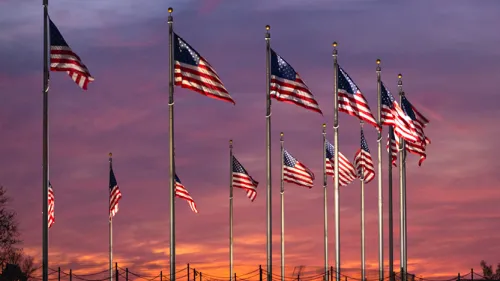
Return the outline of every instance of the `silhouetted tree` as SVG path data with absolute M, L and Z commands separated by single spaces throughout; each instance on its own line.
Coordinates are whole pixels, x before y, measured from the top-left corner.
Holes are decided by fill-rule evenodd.
M 486 279 L 493 280 L 500 280 L 500 263 L 498 264 L 497 265 L 496 270 L 497 271 L 493 272 L 493 266 L 486 263 L 486 261 L 482 260 L 480 263 L 483 273 L 483 275 Z
M 15 211 L 11 210 L 8 205 L 9 205 L 10 199 L 7 195 L 7 190 L 2 186 L 0 186 L 0 264 L 4 272 L 9 264 L 9 271 L 14 272 L 20 270 L 23 276 L 16 275 L 16 280 L 24 279 L 25 281 L 35 270 L 34 261 L 32 257 L 25 254 L 21 246 L 22 241 L 20 238 L 20 234 L 18 230 L 18 223 Z M 19 269 L 12 269 L 17 267 Z M 12 265 L 16 265 L 13 268 Z

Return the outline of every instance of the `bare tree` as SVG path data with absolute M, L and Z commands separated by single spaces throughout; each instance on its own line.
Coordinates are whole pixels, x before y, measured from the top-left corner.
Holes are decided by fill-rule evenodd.
M 7 194 L 7 190 L 2 186 L 0 186 L 0 263 L 2 270 L 9 264 L 18 266 L 24 276 L 29 278 L 36 269 L 35 268 L 33 257 L 26 255 L 21 246 L 22 241 L 20 238 L 20 234 L 18 230 L 18 222 L 16 216 L 16 212 L 10 209 L 9 206 L 10 199 Z
M 493 272 L 493 266 L 486 263 L 486 261 L 482 260 L 480 263 L 480 265 L 483 271 L 483 275 L 486 279 L 491 280 L 500 280 L 500 263 L 498 264 L 497 265 L 496 270 L 497 271 Z

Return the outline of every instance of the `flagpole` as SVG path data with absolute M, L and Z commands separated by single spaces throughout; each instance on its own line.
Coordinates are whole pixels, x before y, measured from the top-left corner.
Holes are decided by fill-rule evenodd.
M 169 105 L 169 167 L 170 165 L 169 172 L 170 187 L 169 191 L 170 203 L 170 239 L 169 243 L 170 249 L 170 280 L 175 281 L 175 209 L 175 173 L 174 150 L 174 68 L 173 33 L 173 19 L 172 14 L 173 10 L 170 6 L 168 9 L 169 14 L 168 18 L 169 32 Z
M 229 141 L 230 159 L 230 175 L 229 196 L 229 221 L 230 225 L 229 232 L 229 245 L 230 251 L 229 255 L 230 263 L 229 265 L 230 269 L 230 276 L 229 280 L 231 281 L 233 277 L 233 223 L 233 153 L 232 148 L 233 150 L 233 144 L 232 140 Z
M 384 242 L 383 231 L 383 194 L 382 171 L 382 142 L 381 107 L 381 68 L 380 66 L 381 60 L 377 58 L 376 62 L 377 66 L 376 70 L 377 74 L 377 114 L 378 126 L 381 128 L 378 132 L 378 137 L 377 141 L 378 145 L 378 215 L 379 249 L 379 281 L 384 281 L 384 260 L 383 251 L 384 247 L 383 242 Z
M 109 196 L 108 212 L 109 220 L 109 271 L 110 281 L 113 281 L 113 241 L 112 236 L 113 238 L 112 231 L 112 217 L 110 213 L 111 207 L 111 190 L 108 186 Z M 112 167 L 112 154 L 110 151 L 109 156 L 109 167 L 111 173 Z
M 337 44 L 335 41 L 332 45 L 333 45 L 334 79 L 334 143 L 334 171 L 335 211 L 335 227 L 336 239 L 335 243 L 336 247 L 335 257 L 336 277 L 336 281 L 340 281 L 340 271 L 341 273 L 340 264 L 340 217 L 339 194 L 339 160 L 338 156 L 339 152 L 338 123 L 338 75 L 337 48 Z
M 267 214 L 267 281 L 272 281 L 272 198 L 271 165 L 271 109 L 270 86 L 270 40 L 270 26 L 266 24 L 266 32 L 265 36 L 266 44 L 266 109 L 266 154 L 267 186 L 266 210 Z
M 394 239 L 393 234 L 394 230 L 393 221 L 393 181 L 392 177 L 393 173 L 392 168 L 392 156 L 390 138 L 389 140 L 388 161 L 388 186 L 389 216 L 389 247 L 389 281 L 395 281 L 394 270 Z M 393 133 L 393 127 L 389 125 L 389 138 Z
M 400 187 L 400 257 L 401 277 L 402 281 L 407 281 L 406 275 L 407 271 L 405 257 L 406 253 L 405 241 L 406 237 L 405 228 L 406 212 L 405 214 L 406 205 L 405 207 L 406 199 L 406 165 L 405 161 L 406 156 L 405 149 L 405 142 L 403 138 L 400 138 L 399 153 L 399 167 L 400 179 L 399 183 Z M 400 104 L 402 104 L 402 98 L 404 94 L 402 87 L 402 75 L 398 73 L 398 85 L 400 100 Z
M 324 204 L 324 270 L 325 278 L 324 276 L 325 281 L 329 281 L 329 275 L 328 252 L 328 215 L 327 208 L 328 204 L 327 195 L 327 186 L 326 163 L 326 124 L 323 124 L 323 128 L 322 132 L 323 138 L 323 182 Z
M 360 164 L 361 170 L 358 172 L 360 173 L 361 193 L 361 201 L 360 205 L 361 209 L 361 279 L 362 281 L 366 281 L 365 257 L 365 189 L 364 174 L 363 153 L 361 150 L 361 166 Z M 360 121 L 361 132 L 362 134 L 363 126 L 363 121 Z
M 284 227 L 284 175 L 283 171 L 284 167 L 284 135 L 282 131 L 280 135 L 281 153 L 281 179 L 280 183 L 281 185 L 280 189 L 281 213 L 281 281 L 285 281 L 285 248 Z
M 49 79 L 49 59 L 48 55 L 49 51 L 48 12 L 48 0 L 43 0 L 44 15 L 43 19 L 44 23 L 44 34 L 43 40 L 44 44 L 43 63 L 43 107 L 43 133 L 42 174 L 43 172 L 42 181 L 43 181 L 42 188 L 42 226 L 43 224 L 42 231 L 43 240 L 42 251 L 42 281 L 48 281 L 48 179 L 48 113 L 48 101 Z

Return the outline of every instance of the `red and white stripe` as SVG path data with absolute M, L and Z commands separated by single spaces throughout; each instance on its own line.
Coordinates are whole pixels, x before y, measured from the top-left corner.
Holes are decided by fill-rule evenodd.
M 318 104 L 313 95 L 309 89 L 300 77 L 298 73 L 296 73 L 296 80 L 294 81 L 289 80 L 278 77 L 274 75 L 271 75 L 270 90 L 270 97 L 282 102 L 294 104 L 309 110 L 322 114 Z
M 74 53 L 69 46 L 58 46 L 50 45 L 50 71 L 64 71 L 68 73 L 68 74 L 75 83 L 84 90 L 86 90 L 89 83 L 94 81 L 94 79 L 89 72 L 86 66 L 84 65 L 79 56 Z
M 313 186 L 314 174 L 304 165 L 295 159 L 289 154 L 295 161 L 295 166 L 291 167 L 285 164 L 283 166 L 283 180 L 286 182 L 296 184 L 303 187 L 312 188 Z M 285 153 L 289 153 L 286 150 Z
M 341 186 L 345 186 L 349 185 L 352 181 L 356 179 L 356 171 L 353 165 L 343 154 L 339 152 L 339 185 Z M 330 159 L 326 158 L 326 174 L 329 175 L 334 176 L 334 159 Z
M 190 195 L 189 193 L 182 183 L 175 181 L 175 194 L 176 196 L 185 200 L 186 200 L 191 209 L 194 213 L 198 213 L 198 211 L 196 207 L 196 205 L 193 199 Z
M 254 201 L 257 195 L 257 191 L 256 189 L 258 185 L 258 182 L 254 181 L 249 175 L 242 173 L 233 172 L 232 175 L 232 181 L 233 187 L 240 188 L 246 190 L 247 196 L 251 201 Z
M 174 78 L 175 76 L 175 85 L 180 86 L 183 88 L 189 89 L 209 97 L 225 101 L 235 104 L 234 100 L 232 99 L 215 70 L 203 57 L 200 57 L 199 62 L 196 66 L 175 61 Z
M 394 102 L 393 105 L 394 109 L 392 109 L 386 105 L 382 103 L 381 110 L 381 124 L 384 125 L 393 126 L 395 134 L 400 137 L 408 141 L 412 141 L 414 142 L 418 141 L 419 137 L 417 133 L 416 128 L 410 117 L 407 116 L 397 102 Z
M 425 143 L 417 142 L 411 142 L 405 141 L 405 145 L 406 151 L 416 155 L 420 157 L 418 164 L 420 166 L 426 158 L 426 145 Z M 395 167 L 396 166 L 396 162 L 399 150 L 399 139 L 396 135 L 394 139 L 388 138 L 387 148 L 389 152 L 389 145 L 390 143 L 390 147 L 392 162 Z
M 119 209 L 119 204 L 118 204 L 122 197 L 122 195 L 117 184 L 112 189 L 110 195 L 110 217 L 114 217 L 118 211 Z
M 394 167 L 398 167 L 396 163 L 399 149 L 399 143 L 393 138 L 391 138 L 391 134 L 389 132 L 387 139 L 387 146 L 386 144 L 387 151 L 391 153 L 391 161 Z
M 362 149 L 360 149 L 356 152 L 354 160 L 354 164 L 357 170 L 358 177 L 366 183 L 368 183 L 374 179 L 375 175 L 374 165 L 370 154 L 366 151 Z
M 48 225 L 49 229 L 55 222 L 55 210 L 54 212 L 55 204 L 55 198 L 53 189 L 50 183 L 49 182 L 48 191 Z

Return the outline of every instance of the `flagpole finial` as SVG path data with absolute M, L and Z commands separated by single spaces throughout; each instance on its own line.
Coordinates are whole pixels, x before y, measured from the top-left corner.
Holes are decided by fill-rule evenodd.
M 230 146 L 231 145 L 233 144 L 233 140 L 231 138 L 229 141 Z
M 266 25 L 265 28 L 268 32 L 270 29 L 270 25 Z
M 110 158 L 111 156 L 112 158 L 112 153 L 111 152 L 108 154 Z
M 380 65 L 381 61 L 380 59 L 377 59 L 376 62 L 377 65 Z
M 326 128 L 326 123 L 323 123 L 322 126 L 324 128 Z
M 402 74 L 398 74 L 398 79 L 402 79 Z
M 283 131 L 282 133 L 281 131 L 280 136 L 283 137 L 284 135 Z
M 332 45 L 335 49 L 337 47 L 337 43 L 335 40 L 332 44 Z
M 173 12 L 173 8 L 171 7 L 170 8 L 169 6 L 168 11 L 170 14 Z

